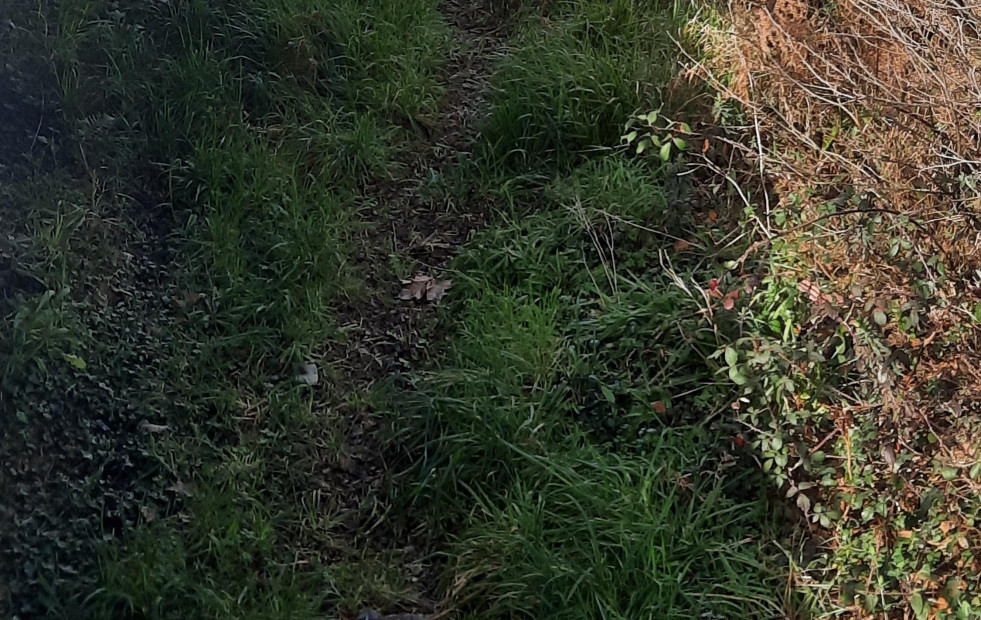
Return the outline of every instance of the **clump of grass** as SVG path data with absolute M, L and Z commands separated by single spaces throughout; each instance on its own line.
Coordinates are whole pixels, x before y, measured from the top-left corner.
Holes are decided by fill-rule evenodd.
M 720 346 L 715 331 L 695 300 L 649 264 L 640 269 L 619 267 L 632 252 L 667 250 L 671 240 L 653 232 L 617 248 L 634 221 L 672 231 L 659 167 L 612 157 L 583 165 L 543 193 L 550 199 L 479 237 L 455 265 L 464 274 L 450 309 L 455 334 L 436 371 L 414 376 L 398 395 L 397 437 L 414 462 L 406 512 L 422 517 L 431 528 L 456 533 L 446 555 L 457 598 L 476 601 L 463 608 L 480 617 L 697 617 L 701 614 L 766 618 L 780 616 L 779 573 L 762 541 L 770 533 L 760 516 L 771 509 L 752 477 L 711 472 L 724 467 L 727 437 L 694 421 L 716 414 L 732 393 L 718 382 L 710 356 Z
M 548 21 L 534 19 L 521 31 L 515 49 L 504 61 L 494 80 L 493 109 L 483 128 L 484 156 L 490 166 L 503 166 L 510 170 L 538 170 L 543 172 L 575 163 L 588 153 L 618 144 L 625 119 L 640 109 L 657 109 L 665 99 L 663 90 L 674 75 L 678 50 L 671 36 L 678 34 L 683 18 L 680 7 L 671 3 L 628 0 L 603 2 L 569 1 L 555 3 Z
M 648 455 L 620 457 L 584 448 L 536 459 L 515 448 L 509 458 L 527 462 L 528 472 L 499 499 L 477 498 L 470 528 L 451 551 L 453 568 L 489 603 L 474 610 L 480 617 L 603 618 L 688 618 L 716 615 L 721 617 L 780 618 L 773 569 L 762 560 L 759 548 L 760 523 L 766 521 L 764 501 L 749 503 L 727 497 L 724 485 L 710 475 L 690 473 L 700 465 L 691 447 L 712 439 L 700 429 L 671 429 L 651 441 Z

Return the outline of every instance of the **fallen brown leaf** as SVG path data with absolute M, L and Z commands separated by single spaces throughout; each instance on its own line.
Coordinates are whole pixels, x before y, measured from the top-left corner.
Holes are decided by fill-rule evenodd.
M 404 300 L 421 300 L 425 297 L 427 292 L 433 281 L 432 277 L 419 274 L 409 281 L 403 281 L 404 287 L 399 295 L 399 299 Z
M 444 297 L 453 284 L 452 280 L 434 281 L 427 291 L 426 296 L 427 300 L 437 302 Z
M 416 276 L 411 280 L 403 282 L 404 287 L 399 295 L 399 299 L 404 300 L 411 300 L 437 302 L 442 299 L 453 285 L 453 280 L 436 280 L 429 276 L 420 274 Z

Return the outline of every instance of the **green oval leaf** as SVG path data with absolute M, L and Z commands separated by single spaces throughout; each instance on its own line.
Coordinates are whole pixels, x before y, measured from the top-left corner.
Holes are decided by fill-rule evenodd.
M 732 367 L 736 365 L 738 361 L 738 352 L 732 347 L 726 345 L 724 354 L 725 360 L 728 366 Z
M 87 366 L 85 361 L 78 356 L 71 354 L 66 354 L 62 354 L 63 359 L 67 362 L 74 368 L 81 371 L 85 371 Z
M 810 501 L 808 497 L 803 494 L 799 494 L 796 500 L 796 504 L 801 511 L 805 513 L 809 512 L 810 506 Z
M 731 366 L 729 369 L 728 374 L 731 381 L 737 385 L 744 385 L 748 382 L 748 378 L 742 373 L 741 373 L 737 367 Z

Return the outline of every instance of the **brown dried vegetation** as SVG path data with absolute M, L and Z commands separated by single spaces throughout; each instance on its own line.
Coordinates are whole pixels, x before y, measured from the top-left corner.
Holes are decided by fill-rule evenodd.
M 977 494 L 980 451 L 971 439 L 981 427 L 981 343 L 977 327 L 981 296 L 981 196 L 976 189 L 981 169 L 981 2 L 970 0 L 770 0 L 763 4 L 735 2 L 722 12 L 722 19 L 700 33 L 709 58 L 695 69 L 720 92 L 720 102 L 737 102 L 743 119 L 728 131 L 727 147 L 742 154 L 740 166 L 757 172 L 773 191 L 757 221 L 764 237 L 753 249 L 784 247 L 794 259 L 781 262 L 779 275 L 790 280 L 810 280 L 837 300 L 823 315 L 847 338 L 854 362 L 843 366 L 849 388 L 826 403 L 844 442 L 850 429 L 874 427 L 879 442 L 907 458 L 889 515 L 870 523 L 876 532 L 876 555 L 889 556 L 904 539 L 897 523 L 923 518 L 923 490 L 939 488 L 944 496 L 931 510 L 950 513 L 936 546 L 939 556 L 926 572 L 913 569 L 898 580 L 892 609 L 945 618 L 950 578 L 960 576 L 977 585 L 979 533 L 965 510 L 965 498 Z M 862 618 L 867 612 L 851 600 L 850 590 L 836 587 L 832 595 Z M 839 494 L 860 491 L 848 472 L 839 479 Z M 841 529 L 822 533 L 832 554 L 840 544 Z M 906 606 L 915 593 L 923 592 L 926 607 Z M 868 574 L 866 586 L 879 576 Z

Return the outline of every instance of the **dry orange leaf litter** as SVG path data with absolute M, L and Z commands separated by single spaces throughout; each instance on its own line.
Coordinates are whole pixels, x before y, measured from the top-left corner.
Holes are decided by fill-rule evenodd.
M 430 276 L 419 274 L 411 280 L 401 281 L 404 287 L 399 295 L 399 299 L 404 300 L 410 300 L 434 302 L 439 302 L 453 285 L 453 280 L 436 280 Z

